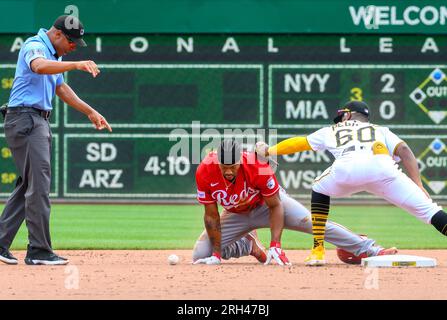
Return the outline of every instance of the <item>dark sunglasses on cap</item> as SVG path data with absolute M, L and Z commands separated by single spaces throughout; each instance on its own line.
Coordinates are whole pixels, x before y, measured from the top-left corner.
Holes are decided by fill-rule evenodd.
M 337 110 L 337 115 L 339 116 L 345 113 L 346 112 L 352 112 L 350 109 L 346 108 L 342 109 Z

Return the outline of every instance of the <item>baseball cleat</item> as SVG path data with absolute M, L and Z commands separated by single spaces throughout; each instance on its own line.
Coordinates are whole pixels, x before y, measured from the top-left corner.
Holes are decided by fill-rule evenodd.
M 13 265 L 18 264 L 18 260 L 13 256 L 12 255 L 9 250 L 1 248 L 0 249 L 0 261 L 5 263 L 8 264 Z
M 312 249 L 311 253 L 305 260 L 305 265 L 308 266 L 322 266 L 326 264 L 325 257 L 325 248 L 321 245 L 317 247 Z
M 265 263 L 267 259 L 266 251 L 265 248 L 258 239 L 256 230 L 254 230 L 248 234 L 247 233 L 246 238 L 250 240 L 252 244 L 252 248 L 250 254 L 250 255 L 254 257 L 261 263 Z
M 69 263 L 68 259 L 64 258 L 53 253 L 50 253 L 46 254 L 33 256 L 27 255 L 25 259 L 25 263 L 28 265 L 65 265 Z

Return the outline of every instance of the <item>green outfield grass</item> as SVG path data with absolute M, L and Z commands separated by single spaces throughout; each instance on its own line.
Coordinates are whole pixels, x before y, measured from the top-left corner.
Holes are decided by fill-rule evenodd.
M 203 215 L 202 207 L 198 205 L 66 205 L 52 205 L 51 230 L 53 246 L 56 249 L 192 249 L 196 239 L 203 230 Z M 424 224 L 412 216 L 400 209 L 389 206 L 334 206 L 331 210 L 330 219 L 342 224 L 356 232 L 367 234 L 383 246 L 396 246 L 401 249 L 440 248 L 447 248 L 447 238 L 438 233 L 432 226 Z M 308 249 L 311 245 L 311 236 L 305 234 L 285 229 L 282 242 L 284 248 L 292 249 Z M 13 250 L 26 249 L 27 235 L 24 224 L 12 245 Z M 264 229 L 259 232 L 263 244 L 268 245 L 270 238 L 269 229 Z

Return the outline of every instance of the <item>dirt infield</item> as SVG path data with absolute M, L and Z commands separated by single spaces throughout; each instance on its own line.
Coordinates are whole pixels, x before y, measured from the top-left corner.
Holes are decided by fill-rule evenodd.
M 226 261 L 220 266 L 194 266 L 190 264 L 190 250 L 154 251 L 58 251 L 72 262 L 67 266 L 50 267 L 46 266 L 28 266 L 23 263 L 24 252 L 13 252 L 19 260 L 19 265 L 13 266 L 0 263 L 1 299 L 144 299 L 153 300 L 166 299 L 175 300 L 244 299 L 267 300 L 285 299 L 290 300 L 313 299 L 447 299 L 447 250 L 400 250 L 400 254 L 414 254 L 438 259 L 438 268 L 417 268 L 411 267 L 370 269 L 347 265 L 339 261 L 333 249 L 327 252 L 328 266 L 315 268 L 305 267 L 302 262 L 309 251 L 287 251 L 290 260 L 295 264 L 291 267 L 269 266 L 260 265 L 252 256 Z M 167 264 L 167 256 L 175 252 L 181 259 L 180 264 L 173 266 Z

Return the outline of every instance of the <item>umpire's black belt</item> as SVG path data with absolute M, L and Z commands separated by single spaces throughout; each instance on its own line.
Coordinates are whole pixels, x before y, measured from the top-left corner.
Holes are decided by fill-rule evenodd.
M 25 113 L 27 112 L 34 113 L 38 114 L 45 119 L 47 119 L 50 117 L 51 113 L 51 111 L 45 111 L 37 108 L 31 107 L 14 107 L 8 106 L 7 110 L 7 114 L 9 113 L 13 114 L 14 113 Z

